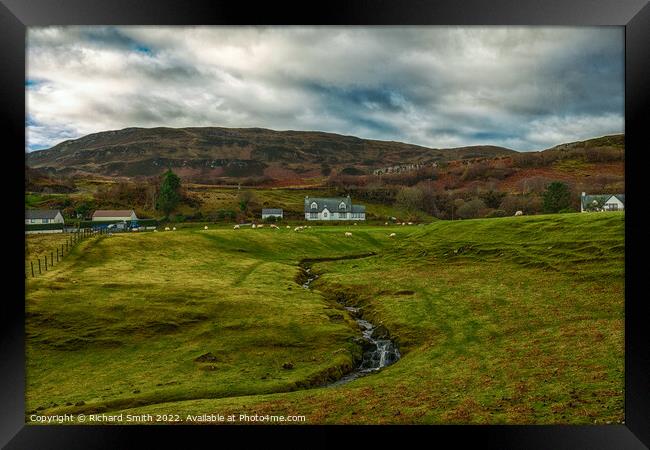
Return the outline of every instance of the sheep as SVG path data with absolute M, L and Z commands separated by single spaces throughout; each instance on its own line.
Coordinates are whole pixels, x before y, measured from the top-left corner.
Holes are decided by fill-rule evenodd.
M 208 225 L 204 226 L 204 230 L 208 230 L 208 226 L 206 226 Z
M 251 228 L 254 229 L 256 228 L 256 224 L 252 224 Z
M 290 225 L 286 225 L 286 229 L 290 229 L 291 228 Z
M 176 231 L 176 227 L 174 227 L 173 226 L 172 231 Z
M 523 215 L 523 211 L 519 210 L 517 211 L 516 211 L 514 215 L 517 216 L 521 216 Z
M 165 231 L 170 231 L 170 228 L 169 227 L 165 227 Z
M 396 232 L 395 234 L 394 232 L 390 234 L 389 237 L 395 237 L 396 236 Z
M 264 224 L 261 224 L 257 225 L 257 228 L 263 228 L 264 226 Z
M 278 226 L 274 225 L 276 224 L 272 224 L 271 223 L 270 228 L 277 229 L 278 229 Z
M 345 232 L 345 236 L 347 237 L 351 237 L 352 235 L 352 233 L 350 232 Z
M 404 222 L 402 222 L 401 225 L 404 226 L 407 224 Z
M 354 223 L 355 227 L 357 224 L 358 223 Z
M 384 225 L 388 225 L 388 221 L 387 223 L 386 221 Z
M 240 229 L 240 227 L 237 223 L 236 225 L 234 225 L 233 229 L 236 230 Z
M 413 222 L 408 222 L 408 225 L 413 225 Z
M 152 230 L 155 232 L 158 232 L 158 230 L 156 229 Z

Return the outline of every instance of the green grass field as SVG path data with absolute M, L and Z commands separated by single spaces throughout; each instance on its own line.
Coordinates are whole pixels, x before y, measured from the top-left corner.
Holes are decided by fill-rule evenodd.
M 302 232 L 285 229 L 186 228 L 179 231 L 105 236 L 84 241 L 52 271 L 28 281 L 26 302 L 27 332 L 27 411 L 45 414 L 78 413 L 180 414 L 255 414 L 306 415 L 306 423 L 484 423 L 589 424 L 623 421 L 624 213 L 592 213 L 437 222 L 421 226 L 315 226 Z M 377 373 L 337 387 L 317 387 L 349 370 L 359 350 L 353 339 L 361 333 L 336 298 L 361 307 L 365 317 L 387 328 L 400 347 L 403 359 Z M 316 263 L 313 268 L 321 275 L 310 292 L 296 283 L 301 259 L 358 255 L 374 251 L 372 257 Z

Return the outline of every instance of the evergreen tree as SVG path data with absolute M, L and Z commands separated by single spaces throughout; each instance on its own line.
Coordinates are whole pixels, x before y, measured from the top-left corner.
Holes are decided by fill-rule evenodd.
M 543 195 L 543 206 L 544 212 L 551 213 L 556 213 L 562 210 L 570 208 L 571 198 L 571 193 L 568 186 L 566 184 L 559 182 L 551 182 Z
M 180 201 L 181 196 L 180 193 L 180 187 L 181 185 L 180 178 L 169 169 L 163 175 L 160 190 L 157 201 L 157 209 L 163 211 L 167 217 L 177 206 Z

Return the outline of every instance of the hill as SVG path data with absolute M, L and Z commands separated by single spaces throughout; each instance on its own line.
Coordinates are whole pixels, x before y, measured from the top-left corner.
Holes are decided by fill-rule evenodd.
M 49 149 L 32 152 L 26 155 L 26 162 L 29 167 L 42 169 L 50 173 L 65 174 L 92 174 L 108 176 L 148 176 L 160 174 L 165 168 L 170 167 L 184 178 L 205 181 L 217 178 L 265 177 L 275 179 L 302 179 L 327 175 L 332 172 L 365 174 L 387 166 L 401 164 L 428 163 L 478 157 L 491 157 L 514 154 L 514 150 L 493 146 L 474 146 L 446 149 L 436 149 L 398 142 L 372 140 L 323 132 L 279 131 L 257 128 L 207 128 L 134 128 L 96 133 L 77 139 L 63 142 Z

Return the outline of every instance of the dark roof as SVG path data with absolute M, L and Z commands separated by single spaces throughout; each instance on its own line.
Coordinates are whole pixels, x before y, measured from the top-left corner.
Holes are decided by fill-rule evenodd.
M 93 217 L 124 217 L 131 216 L 131 214 L 135 212 L 132 210 L 96 210 L 93 214 L 92 218 Z
M 35 209 L 34 209 L 26 209 L 25 212 L 25 219 L 54 219 L 60 212 L 60 210 Z
M 352 205 L 352 212 L 355 213 L 365 213 L 365 206 L 363 205 Z
M 283 213 L 283 209 L 272 208 L 268 208 L 266 209 L 262 209 L 262 214 L 281 214 Z
M 331 198 L 311 197 L 305 197 L 304 204 L 304 212 L 322 212 L 326 207 L 330 212 L 341 211 L 351 211 L 352 206 L 350 196 L 346 197 L 335 197 Z M 312 210 L 311 206 L 315 202 L 317 207 Z M 340 208 L 341 203 L 345 204 L 345 208 Z

